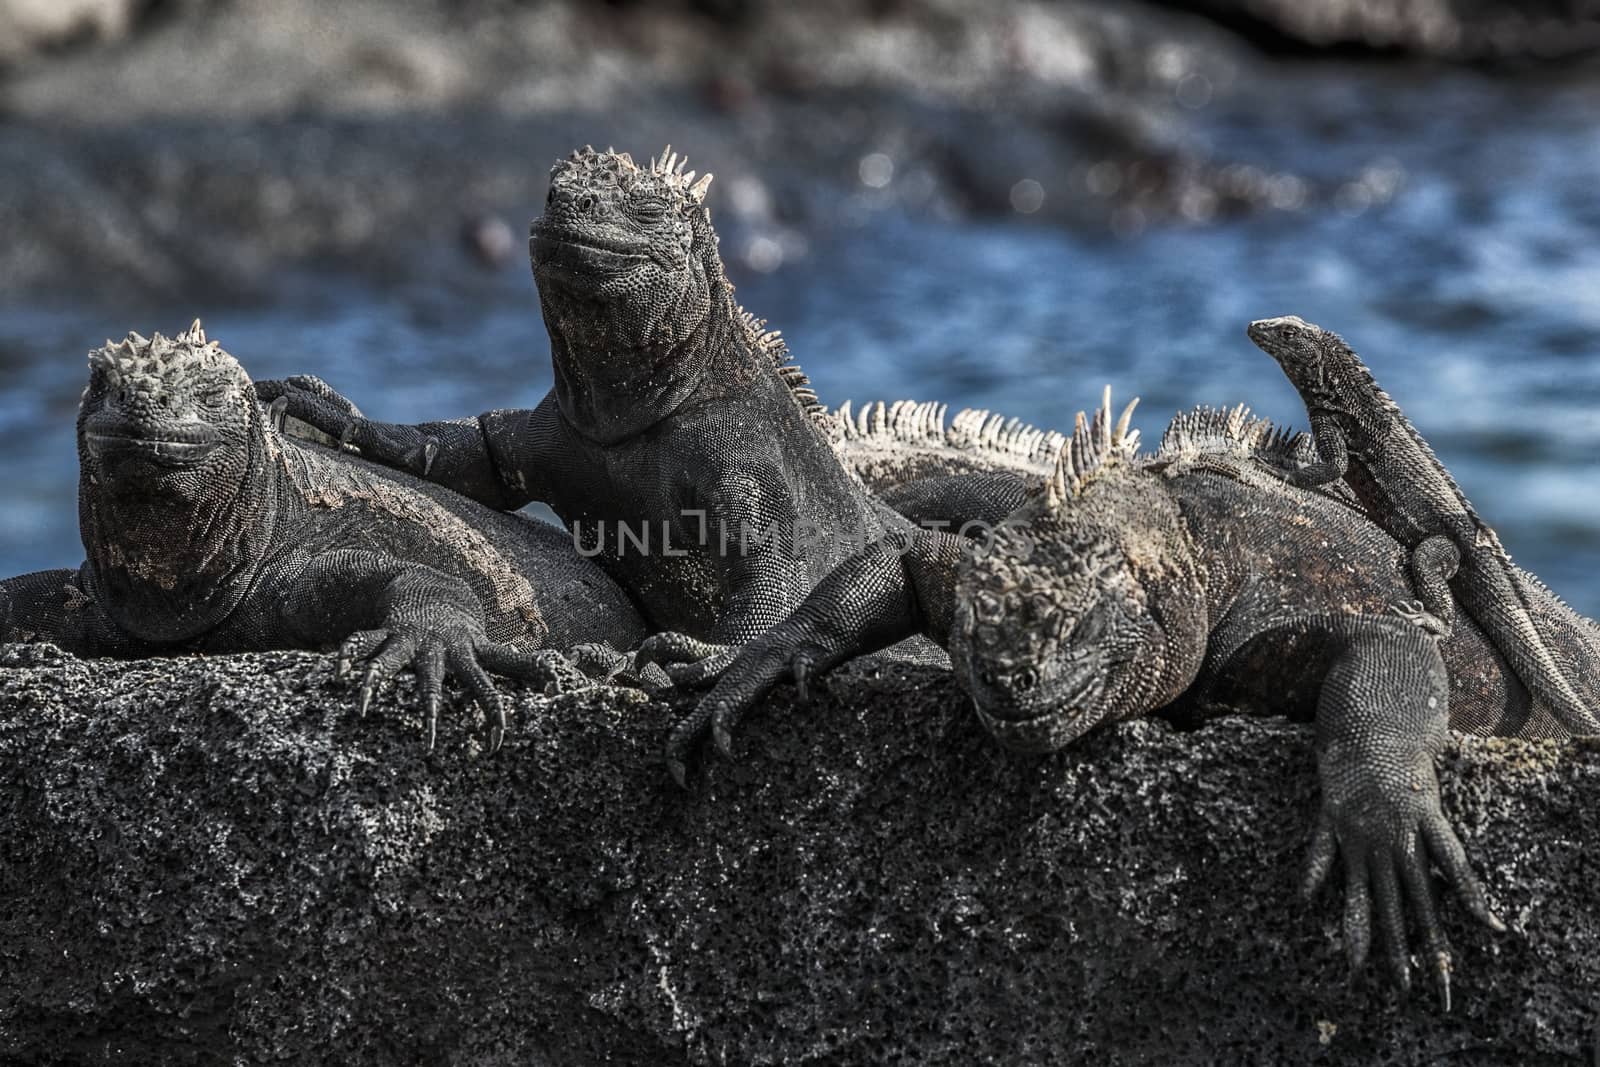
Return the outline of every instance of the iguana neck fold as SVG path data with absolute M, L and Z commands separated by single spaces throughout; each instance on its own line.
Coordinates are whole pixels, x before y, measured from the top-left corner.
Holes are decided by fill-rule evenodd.
M 565 290 L 542 283 L 541 301 L 550 338 L 557 404 L 565 419 L 581 436 L 600 444 L 614 444 L 646 432 L 706 390 L 717 388 L 715 371 L 736 373 L 741 363 L 756 357 L 745 345 L 738 306 L 719 274 L 710 281 L 707 305 L 695 319 L 693 291 L 681 293 L 676 307 L 652 322 L 647 336 L 636 339 L 612 327 L 611 306 L 571 296 Z

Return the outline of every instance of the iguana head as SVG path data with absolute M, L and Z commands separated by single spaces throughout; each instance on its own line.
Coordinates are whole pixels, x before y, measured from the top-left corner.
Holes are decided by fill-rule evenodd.
M 530 258 L 552 328 L 587 348 L 601 342 L 625 350 L 659 347 L 684 336 L 704 321 L 725 283 L 708 214 L 702 204 L 712 176 L 684 172 L 682 159 L 669 151 L 642 168 L 627 154 L 585 148 L 558 162 L 552 170 L 544 213 L 530 224 Z
M 586 147 L 554 165 L 544 212 L 530 227 L 530 255 L 534 272 L 541 281 L 577 286 L 594 299 L 630 305 L 672 303 L 691 291 L 706 292 L 710 287 L 703 262 L 708 252 L 715 256 L 715 241 L 703 203 L 712 176 L 707 174 L 695 181 L 695 171 L 684 171 L 685 161 L 668 147 L 661 157 L 640 168 L 627 153 L 602 152 Z
M 101 583 L 118 590 L 117 604 L 129 617 L 117 619 L 133 633 L 154 640 L 173 640 L 204 629 L 237 598 L 254 569 L 242 564 L 270 527 L 270 502 L 265 499 L 264 422 L 251 381 L 239 364 L 205 335 L 199 321 L 172 339 L 157 333 L 148 339 L 136 333 L 89 353 L 90 378 L 80 404 L 77 431 L 80 466 L 80 527 L 90 564 Z
M 201 496 L 215 489 L 216 479 L 239 473 L 248 459 L 245 443 L 253 420 L 259 420 L 253 387 L 243 368 L 214 342 L 208 342 L 197 319 L 191 329 L 170 340 L 157 332 L 149 340 L 136 333 L 89 353 L 90 379 L 79 406 L 78 435 L 82 467 L 102 485 L 136 483 L 148 490 L 184 497 Z
M 1273 357 L 1310 407 L 1325 406 L 1337 409 L 1341 386 L 1357 384 L 1341 380 L 1362 365 L 1352 351 L 1338 335 L 1293 315 L 1252 321 L 1246 332 L 1256 345 Z
M 554 165 L 544 213 L 530 226 L 530 257 L 551 342 L 557 405 L 573 429 L 593 441 L 609 445 L 658 423 L 701 389 L 748 392 L 753 375 L 776 371 L 805 411 L 824 414 L 804 374 L 792 364 L 779 334 L 739 307 L 723 265 L 705 201 L 712 175 L 697 176 L 670 147 L 644 167 L 627 154 L 586 147 Z
M 1171 701 L 1187 682 L 1205 645 L 1203 590 L 1172 499 L 1154 476 L 1130 466 L 1138 438 L 1126 430 L 1130 407 L 1114 430 L 1109 423 L 1109 396 L 1091 429 L 1080 415 L 1078 431 L 1064 449 L 1056 474 L 961 564 L 949 651 L 959 679 L 974 699 L 981 719 L 1003 744 L 1019 750 L 1046 751 L 1058 749 L 1100 723 L 1133 716 Z

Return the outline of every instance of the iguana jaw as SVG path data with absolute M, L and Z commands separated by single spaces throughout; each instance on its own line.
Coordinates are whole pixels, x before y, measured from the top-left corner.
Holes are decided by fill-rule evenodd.
M 187 468 L 201 466 L 223 443 L 223 437 L 216 428 L 199 420 L 153 425 L 103 417 L 90 420 L 84 428 L 84 444 L 86 449 L 103 467 L 118 468 L 127 463 L 143 463 L 162 468 Z
M 1052 686 L 1055 695 L 1043 711 L 1021 717 L 1013 713 L 1025 708 L 1009 707 L 1006 714 L 997 714 L 984 693 L 994 691 L 982 683 L 966 657 L 953 654 L 960 681 L 974 697 L 974 706 L 981 722 L 1003 746 L 1014 751 L 1040 753 L 1056 751 L 1090 730 L 1105 718 L 1104 696 L 1107 687 L 1100 663 L 1080 662 L 1069 667 L 1069 675 Z M 1018 693 L 1014 679 L 1006 678 L 999 686 L 1014 703 L 1026 693 Z
M 644 242 L 608 237 L 593 233 L 580 233 L 569 228 L 548 224 L 537 218 L 530 227 L 529 253 L 534 274 L 542 282 L 547 278 L 560 283 L 565 277 L 580 283 L 589 283 L 629 272 L 650 259 L 650 248 Z

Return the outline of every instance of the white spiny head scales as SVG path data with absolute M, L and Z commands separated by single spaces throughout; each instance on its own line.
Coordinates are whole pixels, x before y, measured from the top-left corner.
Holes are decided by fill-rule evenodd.
M 89 353 L 90 374 L 77 419 L 80 527 L 88 564 L 101 588 L 119 590 L 108 607 L 119 627 L 146 640 L 163 643 L 186 640 L 219 624 L 249 591 L 273 529 L 271 506 L 275 467 L 267 459 L 263 414 L 245 370 L 195 322 L 174 336 L 132 334 Z
M 686 169 L 687 159 L 667 146 L 660 155 L 644 166 L 637 164 L 628 152 L 618 152 L 612 147 L 600 152 L 587 144 L 556 163 L 551 170 L 552 193 L 559 188 L 583 186 L 591 189 L 614 188 L 624 193 L 647 191 L 665 193 L 685 207 L 703 205 L 712 180 L 710 172 L 697 177 L 696 171 Z
M 195 318 L 189 328 L 169 338 L 156 331 L 148 338 L 131 331 L 121 342 L 108 341 L 88 354 L 91 374 L 98 374 L 108 386 L 164 391 L 183 388 L 210 380 L 244 377 L 242 368 L 217 342 L 208 340 L 200 320 Z

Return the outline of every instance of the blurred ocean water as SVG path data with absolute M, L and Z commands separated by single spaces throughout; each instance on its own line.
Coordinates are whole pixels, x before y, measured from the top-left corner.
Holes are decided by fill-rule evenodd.
M 1171 413 L 1196 404 L 1241 404 L 1299 427 L 1306 422 L 1298 398 L 1243 333 L 1249 319 L 1291 312 L 1342 332 L 1415 422 L 1516 557 L 1589 615 L 1600 614 L 1600 317 L 1600 141 L 1594 123 L 1600 88 L 1582 84 L 1497 84 L 1470 74 L 1404 78 L 1330 67 L 1293 78 L 1294 93 L 1219 105 L 1200 132 L 1227 159 L 1294 160 L 1305 174 L 1361 175 L 1310 209 L 1183 227 L 1091 235 L 1036 225 L 939 219 L 869 210 L 765 275 L 734 263 L 741 302 L 782 331 L 827 403 L 910 397 L 987 408 L 1064 430 L 1109 382 L 1117 395 L 1143 397 L 1136 421 L 1152 444 Z M 472 287 L 414 282 L 391 289 L 337 275 L 286 277 L 272 306 L 103 306 L 89 296 L 0 308 L 0 574 L 78 563 L 73 420 L 89 347 L 130 330 L 176 332 L 195 316 L 259 378 L 311 371 L 329 379 L 375 416 L 404 422 L 537 402 L 550 383 L 547 343 L 529 274 L 510 270 Z

